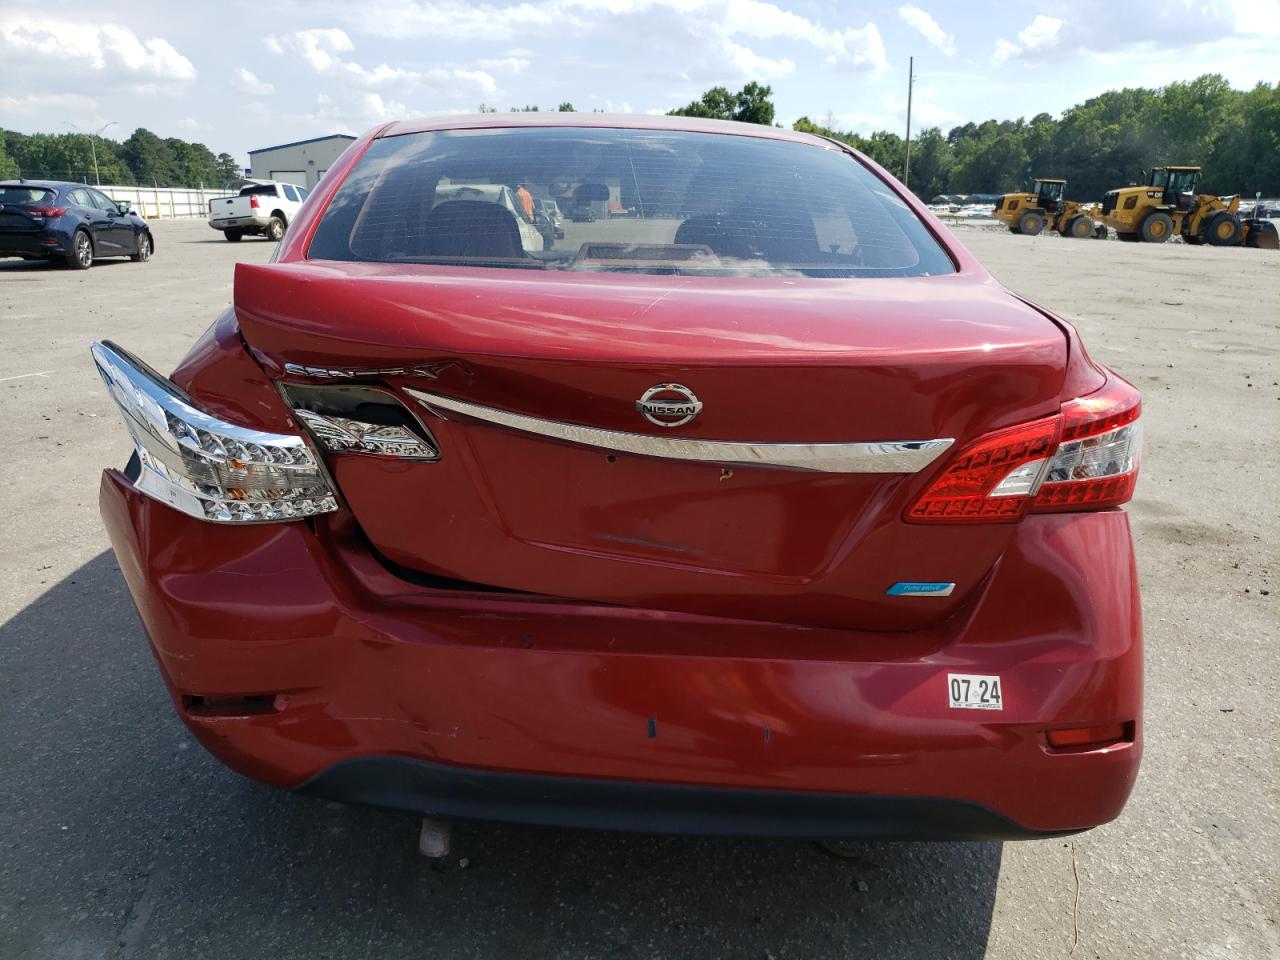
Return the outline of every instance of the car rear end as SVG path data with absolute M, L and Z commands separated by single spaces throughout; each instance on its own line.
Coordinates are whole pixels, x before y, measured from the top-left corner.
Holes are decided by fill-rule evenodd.
M 228 231 L 253 232 L 264 230 L 269 221 L 273 210 L 278 206 L 278 196 L 274 185 L 259 184 L 243 188 L 238 196 L 216 198 L 208 202 L 208 223 L 211 228 L 224 232 Z
M 136 444 L 129 468 L 104 472 L 101 509 L 176 708 L 202 743 L 236 770 L 280 786 L 429 813 L 627 829 L 806 835 L 1013 837 L 1085 829 L 1117 816 L 1136 776 L 1141 746 L 1140 612 L 1125 503 L 1136 481 L 1140 403 L 1134 388 L 1089 360 L 1069 327 L 1003 290 L 884 172 L 835 144 L 776 131 L 675 121 L 582 119 L 503 126 L 397 126 L 357 143 L 269 266 L 238 265 L 234 303 L 169 380 L 111 343 L 93 354 Z M 498 213 L 433 202 L 436 188 L 478 179 L 611 197 L 629 216 L 566 226 L 567 239 L 530 254 Z
M 0 257 L 44 258 L 67 255 L 71 249 L 71 237 L 75 230 L 74 216 L 68 216 L 68 203 L 59 202 L 60 191 L 57 186 L 19 182 L 0 183 Z

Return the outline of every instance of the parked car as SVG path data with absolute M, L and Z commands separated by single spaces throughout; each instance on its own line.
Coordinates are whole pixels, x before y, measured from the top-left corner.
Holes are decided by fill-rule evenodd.
M 246 235 L 261 235 L 272 241 L 279 241 L 306 199 L 309 190 L 293 184 L 271 181 L 256 181 L 244 185 L 236 196 L 215 198 L 208 203 L 208 222 L 213 229 L 221 231 L 229 242 L 238 242 Z
M 1142 742 L 1140 604 L 1127 515 L 1138 472 L 1141 396 L 1122 377 L 1089 358 L 1071 324 L 1007 291 L 899 182 L 852 148 L 779 128 L 671 117 L 528 116 L 395 122 L 355 143 L 268 264 L 237 263 L 233 302 L 168 379 L 110 341 L 92 345 L 93 358 L 133 440 L 133 457 L 101 478 L 101 514 L 177 711 L 199 742 L 233 768 L 263 782 L 316 795 L 450 817 L 667 832 L 957 838 L 1043 837 L 1090 828 L 1118 816 L 1137 775 Z M 583 199 L 623 189 L 635 216 L 598 221 L 588 242 L 529 251 L 509 207 L 436 188 L 482 175 L 539 192 L 563 169 L 592 173 Z
M 81 183 L 54 181 L 17 180 L 0 182 L 0 256 L 61 262 L 74 269 L 87 269 L 99 258 L 126 256 L 137 262 L 147 261 L 155 250 L 154 238 L 146 221 L 130 209 L 129 202 L 116 202 L 97 189 Z

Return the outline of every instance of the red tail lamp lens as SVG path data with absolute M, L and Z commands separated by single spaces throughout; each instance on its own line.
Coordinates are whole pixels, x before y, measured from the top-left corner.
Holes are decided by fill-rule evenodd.
M 1132 740 L 1131 725 L 1126 723 L 1115 723 L 1102 725 L 1051 730 L 1046 732 L 1047 739 L 1051 747 L 1064 748 L 1098 747 L 1113 743 Z
M 1030 512 L 1097 510 L 1122 504 L 1132 498 L 1137 476 L 1141 444 L 1140 395 L 1132 385 L 1111 374 L 1102 388 L 1093 394 L 1062 403 L 1061 414 L 987 434 L 964 448 L 905 515 L 907 520 L 921 522 L 982 521 L 1013 521 Z
M 1004 429 L 985 435 L 964 449 L 909 510 L 907 519 L 919 521 L 984 521 L 1017 519 L 1023 515 L 1030 501 L 1030 494 L 1043 462 L 1055 449 L 1060 417 L 1054 416 Z

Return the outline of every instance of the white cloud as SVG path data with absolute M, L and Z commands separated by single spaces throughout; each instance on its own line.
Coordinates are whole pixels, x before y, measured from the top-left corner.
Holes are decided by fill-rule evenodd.
M 954 56 L 956 52 L 954 36 L 945 32 L 932 16 L 927 12 L 919 7 L 912 5 L 907 5 L 899 8 L 898 13 L 904 21 L 918 32 L 932 45 L 948 56 Z
M 888 69 L 886 50 L 879 29 L 872 23 L 868 23 L 865 27 L 858 29 L 849 29 L 844 31 L 841 40 L 844 55 L 847 59 L 848 64 L 856 68 L 862 67 L 876 73 L 881 73 Z
M 256 75 L 244 67 L 240 67 L 234 72 L 233 81 L 233 86 L 238 92 L 252 96 L 267 96 L 272 95 L 276 92 L 274 85 L 259 80 Z
M 349 85 L 369 91 L 389 89 L 407 92 L 423 86 L 454 95 L 491 95 L 497 92 L 497 83 L 488 71 L 456 66 L 437 66 L 418 71 L 383 64 L 370 68 L 341 55 L 354 52 L 354 44 L 344 30 L 336 28 L 307 29 L 286 35 L 268 35 L 263 40 L 270 51 L 281 56 L 293 55 L 299 58 L 316 73 L 333 77 Z M 380 96 L 377 103 L 384 103 Z
M 1013 43 L 1003 38 L 997 39 L 991 58 L 992 64 L 999 65 L 1024 54 L 1035 53 L 1038 57 L 1047 49 L 1057 46 L 1064 20 L 1039 14 L 1018 34 L 1021 45 Z
M 1020 47 L 1003 38 L 996 39 L 995 47 L 991 57 L 991 62 L 995 65 L 1001 65 L 1021 52 Z
M 161 37 L 141 38 L 128 28 L 117 25 L 23 17 L 11 17 L 0 25 L 0 59 L 8 68 L 24 72 L 54 69 L 92 76 L 97 84 L 113 88 L 122 86 L 145 90 L 184 84 L 195 79 L 197 72 L 192 62 Z
M 847 130 L 866 135 L 876 131 L 887 130 L 902 135 L 905 125 L 907 104 L 905 98 L 889 91 L 879 97 L 882 109 L 878 111 L 866 111 L 831 112 L 821 117 L 810 114 L 811 119 L 839 130 Z M 940 93 L 931 87 L 918 86 L 914 93 L 912 105 L 912 119 L 913 139 L 920 130 L 935 126 L 947 129 L 965 122 L 966 117 L 939 105 Z
M 1012 39 L 1001 37 L 992 48 L 991 63 L 998 65 L 1017 59 L 1033 64 L 1085 60 L 1106 65 L 1124 64 L 1131 70 L 1138 58 L 1153 57 L 1173 67 L 1191 54 L 1211 53 L 1201 61 L 1209 72 L 1229 73 L 1235 60 L 1226 47 L 1233 42 L 1266 42 L 1265 38 L 1280 36 L 1280 0 L 1129 0 L 1125 4 L 1107 0 L 1074 0 L 1062 18 L 1039 13 Z M 1188 79 L 1200 71 L 1184 64 L 1178 78 Z M 1264 70 L 1260 78 L 1274 78 L 1274 69 Z
M 1063 25 L 1063 20 L 1041 14 L 1036 16 L 1032 22 L 1018 35 L 1026 49 L 1034 50 L 1053 45 L 1057 42 L 1060 30 Z
M 313 9 L 349 25 L 353 31 L 397 39 L 428 38 L 439 42 L 506 41 L 530 42 L 532 37 L 549 37 L 561 44 L 568 38 L 631 36 L 637 45 L 654 40 L 670 54 L 679 53 L 699 61 L 690 68 L 692 73 L 730 69 L 743 73 L 743 65 L 752 65 L 777 77 L 789 73 L 796 63 L 787 56 L 760 53 L 743 41 L 755 40 L 781 41 L 813 47 L 826 55 L 827 63 L 873 72 L 888 69 L 883 40 L 874 22 L 845 29 L 831 28 L 765 0 L 524 0 L 511 6 L 453 0 L 376 0 L 356 6 L 337 0 L 320 0 Z
M 527 56 L 508 56 L 501 58 L 484 58 L 479 60 L 477 65 L 485 71 L 493 73 L 508 73 L 515 74 L 525 72 L 533 61 Z
M 42 115 L 51 110 L 63 111 L 78 114 L 77 119 L 88 111 L 97 110 L 97 103 L 94 99 L 77 94 L 60 94 L 32 94 L 16 96 L 0 96 L 0 112 L 22 115 Z
M 788 58 L 771 59 L 760 55 L 749 48 L 730 41 L 726 41 L 725 48 L 731 62 L 740 73 L 763 80 L 771 80 L 793 73 L 796 64 Z

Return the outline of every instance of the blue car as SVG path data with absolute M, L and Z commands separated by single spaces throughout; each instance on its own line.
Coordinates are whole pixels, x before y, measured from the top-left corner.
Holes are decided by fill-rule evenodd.
M 154 251 L 154 240 L 147 222 L 129 209 L 128 202 L 117 203 L 95 188 L 84 184 L 52 181 L 19 180 L 0 182 L 0 256 L 59 261 L 74 269 L 88 269 L 97 258 L 129 256 L 135 262 L 147 261 Z

